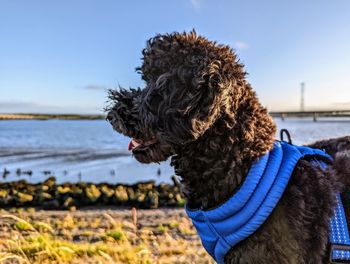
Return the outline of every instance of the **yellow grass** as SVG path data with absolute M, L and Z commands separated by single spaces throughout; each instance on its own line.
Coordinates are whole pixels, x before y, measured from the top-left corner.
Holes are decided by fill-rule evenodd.
M 141 219 L 142 225 L 139 222 L 135 208 L 130 214 L 129 218 L 125 212 L 123 217 L 114 217 L 108 212 L 97 212 L 86 217 L 83 212 L 67 212 L 53 216 L 43 213 L 21 213 L 9 214 L 6 210 L 0 213 L 1 232 L 0 243 L 0 263 L 107 263 L 133 263 L 137 264 L 158 263 L 214 263 L 202 247 L 189 220 L 180 214 L 169 218 L 173 213 L 169 211 L 165 217 L 159 218 L 155 212 L 154 216 L 147 211 Z M 79 237 L 81 241 L 75 241 L 74 237 Z M 114 216 L 119 214 L 114 212 Z

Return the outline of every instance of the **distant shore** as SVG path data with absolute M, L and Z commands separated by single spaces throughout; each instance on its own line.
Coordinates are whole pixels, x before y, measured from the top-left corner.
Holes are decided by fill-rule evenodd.
M 100 120 L 105 119 L 105 115 L 88 115 L 68 114 L 0 114 L 0 120 L 48 120 L 52 119 L 69 120 Z

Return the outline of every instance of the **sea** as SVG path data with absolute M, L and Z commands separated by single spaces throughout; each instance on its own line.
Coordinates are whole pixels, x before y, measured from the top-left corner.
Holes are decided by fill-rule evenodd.
M 101 120 L 9 120 L 0 122 L 0 181 L 4 182 L 21 180 L 25 180 L 32 183 L 38 183 L 53 175 L 56 177 L 58 183 L 83 181 L 97 183 L 105 182 L 113 184 L 118 183 L 125 183 L 130 184 L 142 181 L 171 182 L 171 176 L 175 174 L 168 160 L 159 164 L 142 164 L 136 161 L 127 149 L 130 139 L 115 132 L 107 121 Z M 309 118 L 301 119 L 287 119 L 283 120 L 275 118 L 278 129 L 287 129 L 291 135 L 294 144 L 305 144 L 324 139 L 350 135 L 350 119 L 331 119 L 327 118 L 319 119 L 315 122 Z M 275 136 L 279 140 L 279 131 Z

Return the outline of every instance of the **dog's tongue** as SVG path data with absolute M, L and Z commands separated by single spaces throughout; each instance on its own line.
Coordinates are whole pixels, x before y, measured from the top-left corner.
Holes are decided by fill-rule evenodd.
M 128 149 L 130 152 L 132 150 L 140 144 L 138 143 L 134 140 L 132 139 L 129 144 Z
M 133 141 L 131 140 L 129 144 L 128 149 L 130 151 L 134 148 Z

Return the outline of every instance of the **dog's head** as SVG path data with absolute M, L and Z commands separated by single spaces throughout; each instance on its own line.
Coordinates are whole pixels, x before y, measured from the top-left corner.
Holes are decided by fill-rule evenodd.
M 245 73 L 242 65 L 238 63 L 236 56 L 228 46 L 219 45 L 204 38 L 193 32 L 187 33 L 176 33 L 156 36 L 148 41 L 146 47 L 143 51 L 143 64 L 137 69 L 146 83 L 145 89 L 127 89 L 111 90 L 109 94 L 111 105 L 107 108 L 108 112 L 107 118 L 115 130 L 133 139 L 129 147 L 138 161 L 145 163 L 160 162 L 177 153 L 185 146 L 197 140 L 206 133 L 221 116 L 235 108 L 234 93 L 243 93 L 239 88 L 243 86 Z

